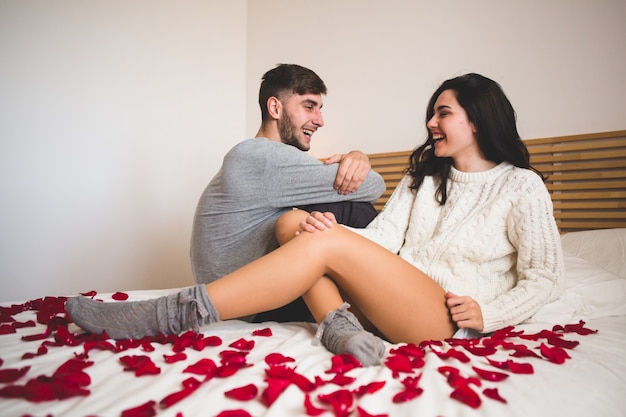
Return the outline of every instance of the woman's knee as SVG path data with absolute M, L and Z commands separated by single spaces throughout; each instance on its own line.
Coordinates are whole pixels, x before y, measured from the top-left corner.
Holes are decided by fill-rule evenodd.
M 309 213 L 303 210 L 295 209 L 296 210 L 291 210 L 281 215 L 277 220 L 275 224 L 275 232 L 278 242 L 282 245 L 290 240 L 294 237 L 296 232 L 300 230 L 300 223 L 305 220 Z

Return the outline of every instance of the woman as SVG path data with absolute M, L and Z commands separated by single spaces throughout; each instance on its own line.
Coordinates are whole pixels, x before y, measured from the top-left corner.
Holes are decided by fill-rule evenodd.
M 350 353 L 365 365 L 379 363 L 385 352 L 384 343 L 375 333 L 394 343 L 467 336 L 472 333 L 487 333 L 528 319 L 543 305 L 559 296 L 562 284 L 562 256 L 559 233 L 552 212 L 552 204 L 541 175 L 530 166 L 529 154 L 517 131 L 514 110 L 498 83 L 477 74 L 468 74 L 445 81 L 432 96 L 427 111 L 428 141 L 413 152 L 407 173 L 378 217 L 366 229 L 354 230 L 335 224 L 332 214 L 310 213 L 295 210 L 280 217 L 276 226 L 281 248 L 210 284 L 187 288 L 176 294 L 153 300 L 128 303 L 99 303 L 83 297 L 69 299 L 65 308 L 77 325 L 90 332 L 106 332 L 112 338 L 136 338 L 148 335 L 177 333 L 222 319 L 235 318 L 279 307 L 301 295 L 319 324 L 318 337 L 331 353 Z M 364 330 L 363 322 L 373 333 Z

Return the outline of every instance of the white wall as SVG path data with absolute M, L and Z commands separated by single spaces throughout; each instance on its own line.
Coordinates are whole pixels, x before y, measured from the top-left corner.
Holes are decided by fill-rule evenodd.
M 300 63 L 316 71 L 325 81 L 329 89 L 324 108 L 326 125 L 314 136 L 312 150 L 317 157 L 355 149 L 372 152 L 412 149 L 423 140 L 425 107 L 432 93 L 443 80 L 468 72 L 479 72 L 501 83 L 517 111 L 520 134 L 525 138 L 531 138 L 626 129 L 625 111 L 626 83 L 626 0 L 539 0 L 511 1 L 489 0 L 443 2 L 404 0 L 318 0 L 314 4 L 290 0 L 264 0 L 248 2 L 248 121 L 248 133 L 253 133 L 258 121 L 254 108 L 255 84 L 261 73 L 279 62 Z
M 520 131 L 527 138 L 623 129 L 626 91 L 626 3 L 622 0 L 563 0 L 511 2 L 488 0 L 447 2 L 351 0 L 319 0 L 314 3 L 295 0 L 132 0 L 57 0 L 53 2 L 0 0 L 0 302 L 92 290 L 105 291 L 174 287 L 192 284 L 188 252 L 193 212 L 202 189 L 217 170 L 225 152 L 244 137 L 255 135 L 259 122 L 257 95 L 260 76 L 278 62 L 297 62 L 316 70 L 330 87 L 324 110 L 327 125 L 314 136 L 313 152 L 320 156 L 356 149 L 375 152 L 410 149 L 423 139 L 424 108 L 433 90 L 443 80 L 468 71 L 480 72 L 501 82 L 518 111 Z
M 87 290 L 108 291 L 180 286 L 193 284 L 189 262 L 189 243 L 193 213 L 200 193 L 217 170 L 225 152 L 245 135 L 245 65 L 246 1 L 195 0 L 172 2 L 163 0 L 25 1 L 0 0 L 0 300 L 22 300 L 48 295 L 72 294 Z

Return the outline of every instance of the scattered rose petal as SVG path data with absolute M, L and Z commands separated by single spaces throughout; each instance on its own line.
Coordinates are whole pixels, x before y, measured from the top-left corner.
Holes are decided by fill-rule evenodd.
M 151 417 L 155 416 L 157 412 L 156 407 L 156 401 L 149 401 L 139 406 L 135 407 L 131 409 L 125 410 L 122 412 L 121 417 Z
M 255 344 L 255 340 L 246 340 L 242 338 L 234 342 L 229 345 L 231 347 L 242 350 L 249 351 L 253 349 Z
M 271 366 L 276 365 L 280 365 L 289 362 L 295 362 L 295 359 L 291 358 L 292 357 L 285 356 L 279 353 L 269 353 L 265 358 L 265 362 L 269 365 Z
M 584 321 L 580 320 L 578 324 L 569 324 L 562 327 L 562 331 L 567 332 L 574 332 L 581 335 L 587 335 L 599 332 L 596 330 L 592 330 L 585 327 L 583 326 L 586 324 Z
M 557 364 L 561 364 L 565 362 L 570 357 L 564 349 L 557 346 L 550 347 L 542 343 L 540 346 L 540 350 L 543 356 L 544 356 L 553 363 Z
M 357 409 L 358 417 L 388 417 L 388 415 L 386 414 L 375 414 L 377 415 L 371 414 L 369 413 L 360 407 L 357 406 Z
M 507 403 L 507 400 L 500 396 L 499 392 L 498 392 L 497 388 L 485 388 L 487 389 L 483 390 L 483 394 L 487 397 L 491 399 L 499 401 L 503 403 Z
M 290 384 L 290 380 L 285 379 L 272 378 L 267 380 L 267 386 L 264 390 L 261 396 L 264 404 L 269 408 L 273 403 L 282 393 Z
M 260 329 L 254 330 L 252 334 L 255 336 L 269 337 L 273 335 L 271 329 L 269 328 L 263 328 L 265 329 Z
M 16 329 L 12 326 L 8 324 L 4 324 L 0 326 L 0 335 L 4 335 L 9 334 L 16 333 Z
M 186 354 L 181 352 L 182 353 L 176 353 L 172 355 L 163 355 L 164 359 L 166 363 L 170 364 L 185 360 L 187 359 L 187 355 Z
M 412 373 L 414 368 L 411 359 L 405 356 L 396 355 L 392 356 L 388 356 L 385 362 L 386 367 L 390 369 L 394 378 L 398 378 L 400 373 Z
M 193 364 L 186 367 L 183 371 L 185 373 L 190 373 L 198 375 L 203 375 L 207 376 L 213 374 L 217 369 L 217 367 L 213 360 L 206 358 L 204 358 Z
M 483 379 L 489 381 L 496 382 L 501 381 L 509 377 L 509 375 L 504 373 L 493 371 L 486 370 L 473 366 L 472 369 Z
M 129 297 L 127 293 L 121 292 L 116 292 L 112 294 L 112 299 L 118 301 L 123 301 L 128 299 Z
M 182 382 L 183 388 L 179 391 L 168 395 L 159 402 L 159 406 L 162 408 L 167 408 L 177 403 L 187 397 L 195 391 L 202 383 L 193 377 L 190 377 Z
M 376 392 L 385 386 L 386 382 L 384 381 L 380 381 L 376 382 L 373 382 L 359 387 L 355 390 L 353 391 L 355 395 L 359 397 L 364 395 L 367 394 L 372 394 Z
M 239 409 L 235 410 L 226 410 L 219 413 L 216 417 L 252 417 L 252 415 L 246 411 L 244 410 Z
M 97 294 L 98 293 L 94 290 L 91 290 L 91 291 L 83 293 L 80 293 L 80 295 L 87 297 L 91 297 L 93 299 Z
M 160 374 L 161 369 L 157 367 L 149 356 L 141 355 L 130 355 L 126 356 L 123 356 L 118 359 L 124 364 L 124 371 L 133 371 L 135 374 L 135 376 L 152 375 Z
M 316 416 L 321 414 L 325 412 L 325 410 L 324 409 L 318 408 L 313 405 L 309 394 L 305 395 L 304 405 L 306 413 L 309 416 Z
M 30 368 L 30 366 L 26 366 L 18 369 L 17 368 L 1 369 L 0 372 L 0 383 L 11 383 L 17 380 L 26 374 Z
M 230 390 L 225 392 L 225 396 L 229 398 L 235 399 L 241 401 L 248 401 L 255 398 L 257 396 L 258 390 L 256 386 L 252 384 L 249 384 L 244 386 Z
M 332 379 L 327 382 L 329 382 L 339 386 L 344 386 L 348 385 L 352 383 L 356 380 L 356 378 L 349 376 L 344 375 L 346 374 L 336 374 Z
M 352 393 L 348 390 L 340 390 L 327 394 L 321 394 L 317 396 L 321 401 L 330 404 L 334 411 L 336 417 L 345 417 L 349 415 L 354 402 L 354 398 Z
M 416 390 L 404 390 L 396 394 L 392 397 L 392 401 L 395 403 L 400 403 L 409 401 L 417 397 L 422 394 L 423 390 L 423 389 L 419 388 Z
M 331 359 L 331 363 L 332 365 L 330 370 L 326 371 L 326 373 L 345 373 L 355 368 L 361 367 L 361 363 L 353 356 L 348 354 L 343 354 L 339 355 L 334 355 Z
M 477 393 L 467 384 L 461 385 L 455 388 L 453 392 L 450 395 L 450 397 L 464 403 L 469 406 L 475 409 L 479 407 L 481 403 L 481 400 Z

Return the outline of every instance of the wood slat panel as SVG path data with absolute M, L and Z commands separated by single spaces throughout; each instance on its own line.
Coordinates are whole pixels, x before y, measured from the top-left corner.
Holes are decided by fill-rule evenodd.
M 548 176 L 546 185 L 552 197 L 557 224 L 562 232 L 600 228 L 626 227 L 626 130 L 534 139 L 525 141 L 531 155 L 531 164 Z M 384 177 L 387 189 L 374 205 L 380 211 L 404 174 L 412 150 L 373 154 L 369 155 L 372 167 Z

